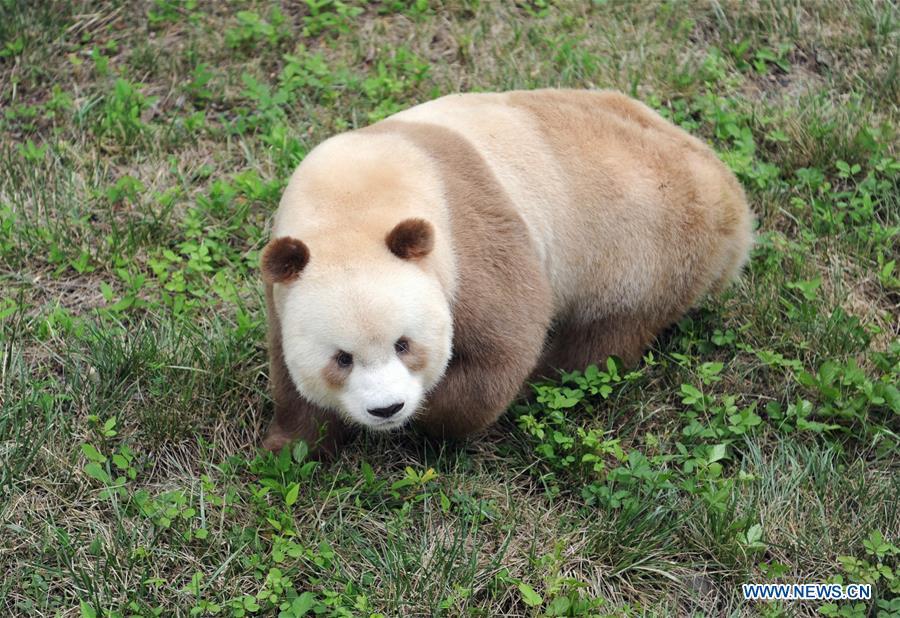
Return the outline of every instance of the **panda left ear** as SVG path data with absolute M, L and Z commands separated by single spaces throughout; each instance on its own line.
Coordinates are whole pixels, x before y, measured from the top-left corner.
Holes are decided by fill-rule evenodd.
M 386 244 L 391 252 L 402 259 L 411 260 L 417 260 L 426 256 L 432 251 L 434 243 L 434 233 L 432 225 L 427 220 L 416 218 L 411 218 L 398 223 L 386 237 Z
M 270 241 L 261 254 L 261 269 L 263 278 L 266 283 L 287 283 L 297 278 L 308 263 L 310 255 L 307 246 L 301 240 L 290 237 L 281 237 Z

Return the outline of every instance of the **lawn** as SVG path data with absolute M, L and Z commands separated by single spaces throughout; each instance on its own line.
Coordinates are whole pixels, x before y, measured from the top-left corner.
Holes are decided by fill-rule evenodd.
M 593 2 L 420 0 L 278 2 L 181 0 L 0 0 L 0 616 L 527 616 L 751 615 L 899 616 L 900 600 L 900 164 L 898 157 L 900 10 L 894 0 Z M 432 442 L 415 433 L 358 436 L 334 462 L 312 462 L 301 446 L 278 457 L 256 450 L 273 408 L 267 392 L 264 303 L 257 265 L 269 221 L 291 170 L 323 139 L 448 92 L 545 87 L 620 88 L 710 143 L 744 183 L 760 228 L 751 261 L 739 283 L 696 309 L 656 341 L 637 369 L 611 363 L 540 385 L 487 434 L 463 443 Z M 747 582 L 872 583 L 869 602 L 746 602 L 740 590 Z

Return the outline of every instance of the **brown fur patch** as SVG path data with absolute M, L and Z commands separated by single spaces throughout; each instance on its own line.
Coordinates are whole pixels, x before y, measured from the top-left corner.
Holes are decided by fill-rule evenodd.
M 420 371 L 426 367 L 427 363 L 427 351 L 415 342 L 410 341 L 408 345 L 408 351 L 399 355 L 399 357 L 409 370 L 414 373 Z
M 584 323 L 572 320 L 561 323 L 551 333 L 546 350 L 537 369 L 533 373 L 533 379 L 558 377 L 558 371 L 582 370 L 589 365 L 595 364 L 601 367 L 608 356 L 614 355 L 622 359 L 626 365 L 633 366 L 639 362 L 644 350 L 660 329 L 651 327 L 652 322 L 640 316 L 632 315 L 627 316 L 617 315 Z
M 346 381 L 350 371 L 349 368 L 340 367 L 335 359 L 331 359 L 327 365 L 322 370 L 322 377 L 331 389 L 339 389 Z
M 551 290 L 523 220 L 480 154 L 472 144 L 453 131 L 428 124 L 389 120 L 363 130 L 370 132 L 388 132 L 405 136 L 431 156 L 440 171 L 451 218 L 452 245 L 457 259 L 459 286 L 452 306 L 454 327 L 453 357 L 443 379 L 430 395 L 419 423 L 431 434 L 450 437 L 469 435 L 490 425 L 508 408 L 539 358 L 552 312 Z
M 282 237 L 270 241 L 263 251 L 261 258 L 261 268 L 264 281 L 268 283 L 287 283 L 297 278 L 310 260 L 309 250 L 301 240 L 289 237 Z
M 386 243 L 391 252 L 402 259 L 415 260 L 421 259 L 430 253 L 434 246 L 434 231 L 432 225 L 423 219 L 414 218 L 405 220 L 397 224 L 386 237 Z

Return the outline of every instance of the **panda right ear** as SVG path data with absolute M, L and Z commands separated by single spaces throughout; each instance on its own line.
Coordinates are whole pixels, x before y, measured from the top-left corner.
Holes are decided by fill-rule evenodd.
M 413 218 L 399 222 L 386 237 L 386 245 L 392 253 L 401 259 L 415 261 L 425 257 L 431 252 L 434 246 L 434 230 L 431 224 L 423 219 Z
M 269 242 L 262 252 L 261 259 L 261 268 L 263 280 L 267 283 L 287 283 L 296 279 L 308 263 L 310 255 L 307 246 L 301 240 L 290 237 L 280 237 Z

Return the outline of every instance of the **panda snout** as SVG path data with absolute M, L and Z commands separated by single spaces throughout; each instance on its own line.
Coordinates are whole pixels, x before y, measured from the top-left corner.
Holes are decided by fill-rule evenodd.
M 387 418 L 391 417 L 401 410 L 404 406 L 404 402 L 399 402 L 388 406 L 377 408 L 371 408 L 367 410 L 369 414 L 381 418 Z

